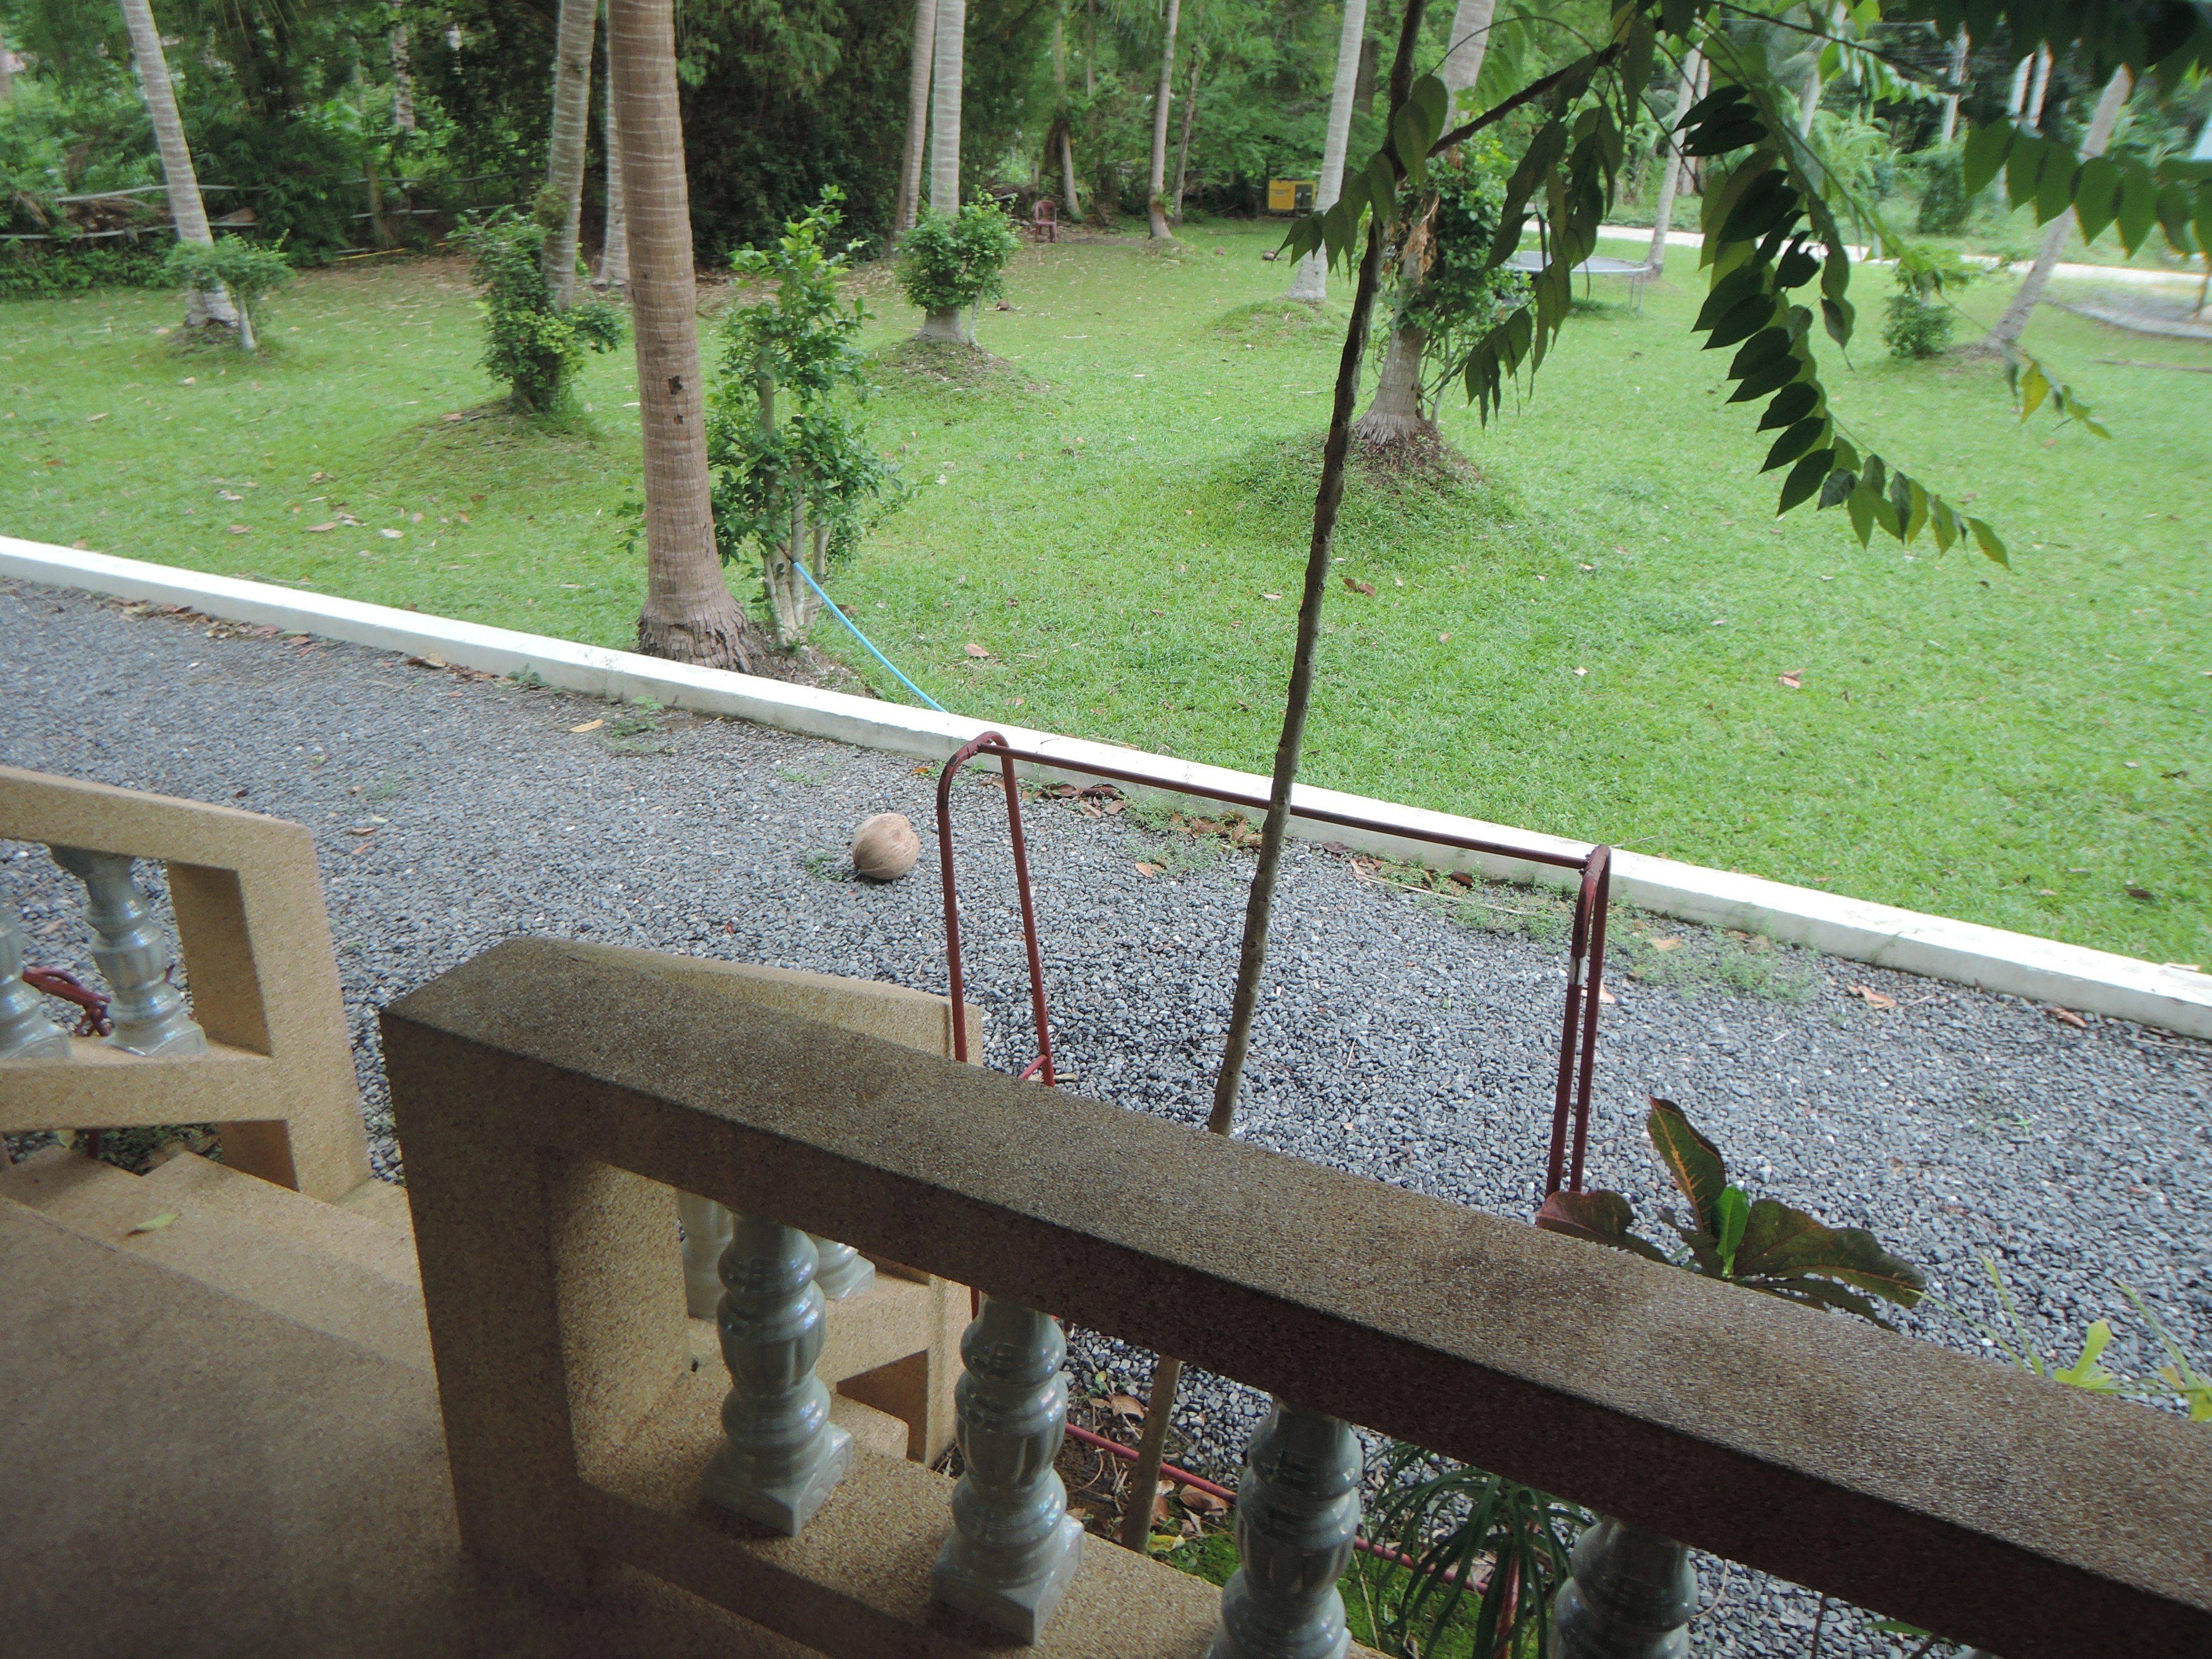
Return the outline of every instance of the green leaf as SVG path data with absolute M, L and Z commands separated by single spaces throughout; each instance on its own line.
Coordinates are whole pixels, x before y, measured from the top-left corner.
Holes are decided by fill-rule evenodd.
M 1869 544 L 1875 519 L 1874 505 L 1877 497 L 1866 488 L 1863 477 L 1844 501 L 1853 531 L 1863 548 Z
M 1761 1199 L 1752 1204 L 1737 1263 L 1739 1277 L 1759 1276 L 1784 1279 L 1810 1274 L 1836 1279 L 1906 1307 L 1917 1304 L 1924 1291 L 1926 1280 L 1916 1267 L 1884 1250 L 1874 1236 L 1862 1228 L 1832 1229 L 1806 1213 L 1773 1200 Z
M 1855 310 L 1847 300 L 1824 295 L 1820 304 L 1826 332 L 1839 345 L 1848 346 L 1855 323 Z
M 2100 155 L 2084 161 L 2075 182 L 2074 204 L 2083 243 L 2093 243 L 2110 226 L 2118 212 L 2122 179 L 2119 168 Z
M 2072 201 L 2076 170 L 2072 156 L 2062 149 L 2054 148 L 2038 179 L 2034 215 L 2039 224 L 2045 224 L 2064 212 Z
M 1799 287 L 1810 281 L 1820 269 L 1820 261 L 1808 249 L 1800 245 L 1791 248 L 1780 260 L 1777 267 L 1775 281 L 1778 289 L 1786 290 Z
M 1940 552 L 1947 552 L 1957 539 L 1960 532 L 1956 514 L 1948 504 L 1937 498 L 1933 502 L 1930 515 L 1931 527 Z
M 1647 1132 L 1663 1165 L 1692 1208 L 1699 1227 L 1709 1232 L 1716 1231 L 1719 1195 L 1728 1183 L 1725 1164 L 1717 1147 L 1691 1124 L 1684 1113 L 1674 1103 L 1653 1097 L 1647 1121 Z
M 1426 75 L 1416 81 L 1409 94 L 1409 103 L 1419 111 L 1425 134 L 1422 147 L 1425 153 L 1449 125 L 1451 111 L 1451 94 L 1443 82 L 1435 75 Z
M 2021 381 L 2020 392 L 2021 410 L 2021 418 L 2024 422 L 2030 417 L 2044 401 L 2050 390 L 2050 385 L 2039 365 L 2031 362 L 2027 367 Z
M 1841 452 L 1845 447 L 1839 443 L 1830 451 L 1832 470 L 1823 483 L 1816 509 L 1824 511 L 1847 501 L 1855 492 L 1857 485 L 1857 476 L 1843 460 Z
M 1743 343 L 1729 367 L 1728 379 L 1741 380 L 1756 369 L 1777 358 L 1788 355 L 1792 346 L 1792 336 L 1787 329 L 1770 326 L 1756 332 Z
M 1739 199 L 1723 224 L 1719 240 L 1723 242 L 1758 240 L 1778 223 L 1795 214 L 1801 199 L 1796 191 L 1787 183 L 1787 175 L 1781 168 L 1772 168 L 1759 175 Z
M 2170 244 L 2177 252 L 2188 256 L 2196 252 L 2191 226 L 2192 204 L 2189 191 L 2177 183 L 2160 188 L 2156 198 L 2158 216 Z
M 2130 159 L 2121 161 L 2122 189 L 2117 219 L 2123 248 L 2131 257 L 2147 240 L 2158 218 L 2156 185 L 2148 169 L 2140 162 Z
M 2032 134 L 2021 133 L 2007 156 L 2005 173 L 2006 192 L 2013 207 L 2026 206 L 2034 199 L 2038 181 L 2051 148 L 2047 140 Z
M 1776 313 L 1776 302 L 1771 296 L 1761 290 L 1729 310 L 1713 328 L 1704 349 L 1715 349 L 1743 341 L 1768 324 Z
M 1691 158 L 1717 155 L 1757 144 L 1768 137 L 1765 126 L 1757 120 L 1738 119 L 1723 124 L 1705 124 L 1699 126 L 1680 144 L 1681 154 Z
M 1806 457 L 1826 434 L 1828 423 L 1825 416 L 1813 416 L 1800 422 L 1787 429 L 1773 444 L 1760 471 L 1768 471 Z
M 1735 83 L 1724 83 L 1695 103 L 1685 113 L 1680 125 L 1685 127 L 1698 125 L 1741 106 L 1747 109 L 1752 106 L 1752 95 L 1745 87 Z
M 1985 520 L 1974 517 L 1968 517 L 1964 520 L 1965 526 L 1984 556 L 1999 564 L 2008 567 L 2008 556 L 2004 544 Z
M 1820 388 L 1811 381 L 1798 381 L 1785 386 L 1777 394 L 1756 429 L 1765 430 L 1791 426 L 1810 414 L 1820 400 Z
M 1782 489 L 1777 510 L 1777 517 L 1787 513 L 1812 495 L 1828 477 L 1833 459 L 1832 450 L 1818 449 L 1802 457 L 1793 467 Z
M 2009 121 L 1997 121 L 1978 130 L 1966 141 L 1963 156 L 1964 189 L 1969 200 L 1979 194 L 1995 177 L 2003 165 L 2014 141 L 2015 130 Z
M 1411 100 L 1400 110 L 1393 125 L 1392 143 L 1408 180 L 1419 184 L 1425 175 L 1430 136 L 1424 130 L 1424 121 L 1419 109 Z
M 1679 39 L 1686 37 L 1694 24 L 1697 13 L 1697 0 L 1662 0 L 1661 15 L 1662 26 L 1667 33 Z
M 1669 1261 L 1663 1252 L 1632 1233 L 1633 1211 L 1628 1200 L 1619 1193 L 1606 1191 L 1576 1193 L 1559 1191 L 1548 1195 L 1534 1218 L 1537 1228 L 1619 1249 L 1662 1262 Z
M 1786 354 L 1748 375 L 1727 401 L 1731 404 L 1754 401 L 1797 380 L 1806 370 L 1807 365 L 1795 355 Z
M 1764 291 L 1764 273 L 1756 267 L 1745 267 L 1729 273 L 1717 280 L 1692 325 L 1698 332 L 1709 330 L 1737 305 L 1753 295 Z
M 1915 541 L 1929 522 L 1930 497 L 1919 482 L 1908 480 L 1909 501 L 1906 512 L 1905 540 L 1908 545 Z
M 1717 1201 L 1717 1242 L 1723 1277 L 1735 1278 L 1739 1249 L 1745 1236 L 1750 1210 L 1749 1200 L 1741 1188 L 1731 1183 L 1723 1188 Z

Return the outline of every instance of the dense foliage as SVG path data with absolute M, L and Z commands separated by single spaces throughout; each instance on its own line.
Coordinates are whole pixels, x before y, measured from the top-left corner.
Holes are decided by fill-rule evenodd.
M 496 378 L 508 384 L 515 406 L 528 412 L 556 410 L 566 401 L 571 380 L 589 353 L 610 350 L 623 338 L 623 314 L 617 307 L 599 300 L 580 300 L 564 312 L 555 308 L 538 261 L 548 229 L 539 221 L 508 210 L 463 229 L 455 238 L 470 255 L 472 276 L 482 289 L 487 342 L 482 364 Z
M 1398 298 L 1398 320 L 1423 331 L 1429 340 L 1431 372 L 1445 384 L 1460 377 L 1468 354 L 1504 314 L 1525 300 L 1528 285 L 1523 275 L 1491 262 L 1489 255 L 1497 240 L 1510 159 L 1496 138 L 1486 133 L 1438 159 L 1427 169 L 1427 185 L 1415 210 L 1423 213 L 1411 233 L 1419 238 L 1424 270 L 1418 283 L 1401 279 Z
M 960 310 L 1003 294 L 1003 270 L 1019 243 L 1011 219 L 987 198 L 963 205 L 957 216 L 925 214 L 900 243 L 897 270 L 901 287 L 910 303 L 927 311 Z
M 802 639 L 821 602 L 800 567 L 817 582 L 827 580 L 832 561 L 851 550 L 882 504 L 897 500 L 896 474 L 873 447 L 856 405 L 866 390 L 859 335 L 867 315 L 859 301 L 842 298 L 838 285 L 858 241 L 830 246 L 842 218 L 834 186 L 768 247 L 742 249 L 732 260 L 739 283 L 771 290 L 757 300 L 732 306 L 721 322 L 722 374 L 708 400 L 707 430 L 718 548 L 725 562 L 757 562 L 765 599 L 782 644 Z

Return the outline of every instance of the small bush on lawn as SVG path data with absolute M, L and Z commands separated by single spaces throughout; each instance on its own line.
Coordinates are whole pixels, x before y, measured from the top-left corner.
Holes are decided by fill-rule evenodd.
M 486 334 L 483 366 L 509 386 L 514 406 L 526 411 L 554 410 L 566 403 L 573 378 L 590 353 L 607 351 L 621 343 L 623 320 L 620 307 L 603 301 L 580 299 L 564 312 L 555 309 L 538 264 L 547 228 L 537 221 L 509 209 L 462 231 L 455 238 L 471 257 L 472 276 L 482 289 Z
M 1970 284 L 1977 273 L 1954 252 L 1947 249 L 1923 248 L 1912 258 L 1899 259 L 1895 275 L 1899 291 L 1887 301 L 1883 337 L 1892 356 L 1905 362 L 1936 357 L 1948 348 L 1958 313 L 1945 296 Z
M 247 325 L 239 331 L 238 343 L 247 350 L 254 348 L 254 324 L 265 295 L 289 283 L 293 275 L 291 263 L 280 248 L 260 246 L 234 235 L 225 235 L 211 244 L 181 240 L 171 246 L 163 262 L 164 273 L 175 285 L 188 291 L 207 293 L 221 289 L 228 291 Z
M 902 240 L 897 270 L 902 289 L 911 303 L 928 312 L 957 311 L 1002 295 L 1003 271 L 1018 245 L 1018 235 L 1009 217 L 985 196 L 952 215 L 925 214 Z

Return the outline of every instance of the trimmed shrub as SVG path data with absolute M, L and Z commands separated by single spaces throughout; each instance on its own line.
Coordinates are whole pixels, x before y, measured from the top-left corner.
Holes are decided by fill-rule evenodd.
M 471 256 L 472 277 L 481 287 L 487 336 L 482 365 L 509 386 L 514 404 L 525 411 L 551 410 L 566 404 L 572 380 L 589 353 L 607 351 L 621 343 L 623 320 L 620 307 L 603 301 L 580 298 L 566 311 L 556 311 L 538 265 L 547 228 L 535 219 L 508 210 L 465 228 L 453 238 Z

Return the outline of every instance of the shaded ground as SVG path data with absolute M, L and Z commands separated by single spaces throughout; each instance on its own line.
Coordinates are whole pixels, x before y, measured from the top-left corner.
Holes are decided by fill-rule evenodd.
M 379 1169 L 398 1174 L 373 1023 L 376 1007 L 499 939 L 521 932 L 580 937 L 943 988 L 942 934 L 929 808 L 933 768 L 732 722 L 642 710 L 407 666 L 400 658 L 0 583 L 0 761 L 269 811 L 315 829 Z M 2138 1285 L 2203 1364 L 2212 1334 L 2212 1048 L 2106 1020 L 2069 1026 L 2033 1006 L 1624 912 L 1608 974 L 1620 1000 L 1604 1012 L 1591 1174 L 1650 1208 L 1661 1200 L 1638 1122 L 1647 1091 L 1680 1101 L 1752 1187 L 1878 1235 L 1929 1270 L 1947 1304 L 1906 1322 L 1918 1334 L 1972 1349 L 1996 1311 L 1978 1258 L 1999 1260 L 2040 1342 L 2070 1358 L 2086 1322 L 2111 1315 L 2123 1332 L 2107 1361 L 2137 1375 L 2155 1366 L 2115 1281 Z M 1527 1215 L 1540 1175 L 1565 954 L 1559 908 L 1525 889 L 1483 889 L 1462 903 L 1415 894 L 1323 851 L 1290 854 L 1275 960 L 1241 1133 L 1260 1143 L 1503 1214 Z M 1246 855 L 1066 805 L 1038 806 L 1030 823 L 1058 1048 L 1073 1089 L 1194 1124 L 1203 1121 L 1241 921 Z M 959 792 L 971 975 L 989 1019 L 992 1063 L 1014 1067 L 1032 1054 L 1000 804 L 979 785 Z M 1722 1610 L 1698 1626 L 1701 1652 L 1802 1653 L 1814 1600 L 1735 1569 Z M 36 962 L 85 965 L 78 894 L 37 848 L 0 845 L 0 890 L 21 905 Z M 1191 1462 L 1228 1477 L 1260 1404 L 1249 1389 L 1197 1376 L 1180 1425 Z M 910 815 L 925 841 L 918 872 L 887 889 L 844 880 L 844 842 L 860 817 L 886 808 Z M 1077 1385 L 1142 1394 L 1150 1358 L 1077 1332 Z M 1886 1652 L 1852 1618 L 1823 1638 L 1827 1655 Z

